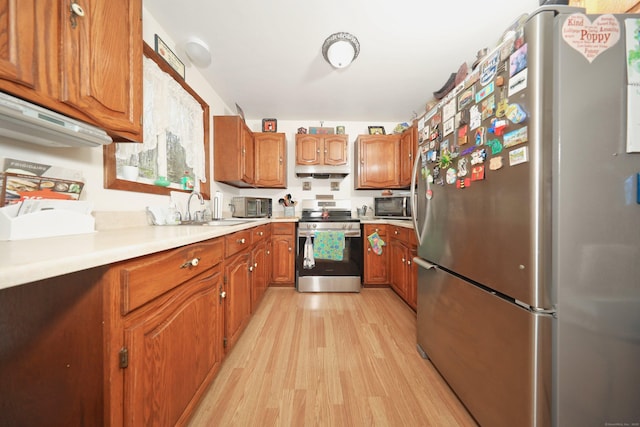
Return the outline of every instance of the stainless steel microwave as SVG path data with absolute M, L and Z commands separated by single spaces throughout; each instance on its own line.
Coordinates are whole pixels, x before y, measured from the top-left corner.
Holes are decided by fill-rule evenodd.
M 232 197 L 231 206 L 232 216 L 240 218 L 257 218 L 270 217 L 272 212 L 272 199 L 268 198 L 251 197 L 243 196 Z
M 411 201 L 409 195 L 399 195 L 395 196 L 374 197 L 374 216 L 380 218 L 411 219 Z

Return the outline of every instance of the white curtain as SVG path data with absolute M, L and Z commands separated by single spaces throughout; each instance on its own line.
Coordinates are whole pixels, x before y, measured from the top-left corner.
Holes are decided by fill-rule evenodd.
M 161 70 L 153 60 L 144 56 L 144 76 L 143 99 L 144 111 L 143 130 L 143 144 L 118 144 L 116 152 L 117 158 L 127 161 L 134 155 L 146 151 L 158 148 L 158 176 L 167 176 L 166 143 L 166 133 L 170 132 L 178 137 L 180 144 L 184 149 L 186 154 L 186 163 L 192 169 L 196 179 L 205 182 L 206 178 L 205 170 L 203 110 L 199 102 L 194 99 L 184 88 L 169 75 Z

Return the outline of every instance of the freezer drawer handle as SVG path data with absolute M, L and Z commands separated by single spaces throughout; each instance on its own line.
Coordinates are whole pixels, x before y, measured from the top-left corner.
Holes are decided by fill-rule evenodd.
M 414 256 L 413 261 L 421 267 L 427 269 L 435 268 L 435 265 L 432 264 L 420 258 Z

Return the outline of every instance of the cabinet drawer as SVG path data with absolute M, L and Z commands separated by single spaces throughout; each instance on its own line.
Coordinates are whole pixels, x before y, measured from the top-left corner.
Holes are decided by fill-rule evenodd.
M 252 243 L 256 243 L 263 240 L 267 237 L 269 229 L 268 224 L 264 224 L 253 228 L 251 229 L 252 235 Z
M 409 243 L 410 235 L 414 232 L 411 229 L 402 227 L 395 227 L 395 226 L 390 228 L 390 235 L 395 238 L 402 241 L 403 242 L 408 244 Z
M 223 239 L 216 239 L 208 242 L 199 243 L 163 252 L 142 257 L 123 263 L 120 269 L 120 278 L 122 293 L 122 311 L 123 315 L 139 307 L 221 262 L 223 258 Z
M 295 223 L 291 222 L 276 222 L 271 224 L 272 228 L 272 234 L 283 235 L 295 235 Z
M 385 224 L 376 224 L 378 225 L 370 224 L 365 224 L 364 227 L 364 231 L 365 237 L 369 236 L 375 232 L 377 232 L 380 237 L 386 237 L 387 233 L 387 225 Z
M 251 246 L 252 240 L 252 233 L 251 228 L 247 230 L 239 231 L 224 237 L 225 243 L 225 258 L 230 256 L 243 250 Z

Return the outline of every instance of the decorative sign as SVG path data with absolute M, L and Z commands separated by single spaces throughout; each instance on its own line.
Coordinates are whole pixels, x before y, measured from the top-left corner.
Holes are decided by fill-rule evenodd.
M 569 16 L 564 23 L 562 29 L 562 36 L 565 42 L 574 49 L 581 53 L 590 63 L 599 55 L 617 43 L 620 37 L 620 29 L 618 21 L 613 15 L 609 14 L 599 16 L 593 23 L 586 15 L 580 13 L 576 13 Z
M 185 76 L 185 67 L 184 65 L 175 54 L 157 34 L 155 34 L 155 50 L 184 80 Z

